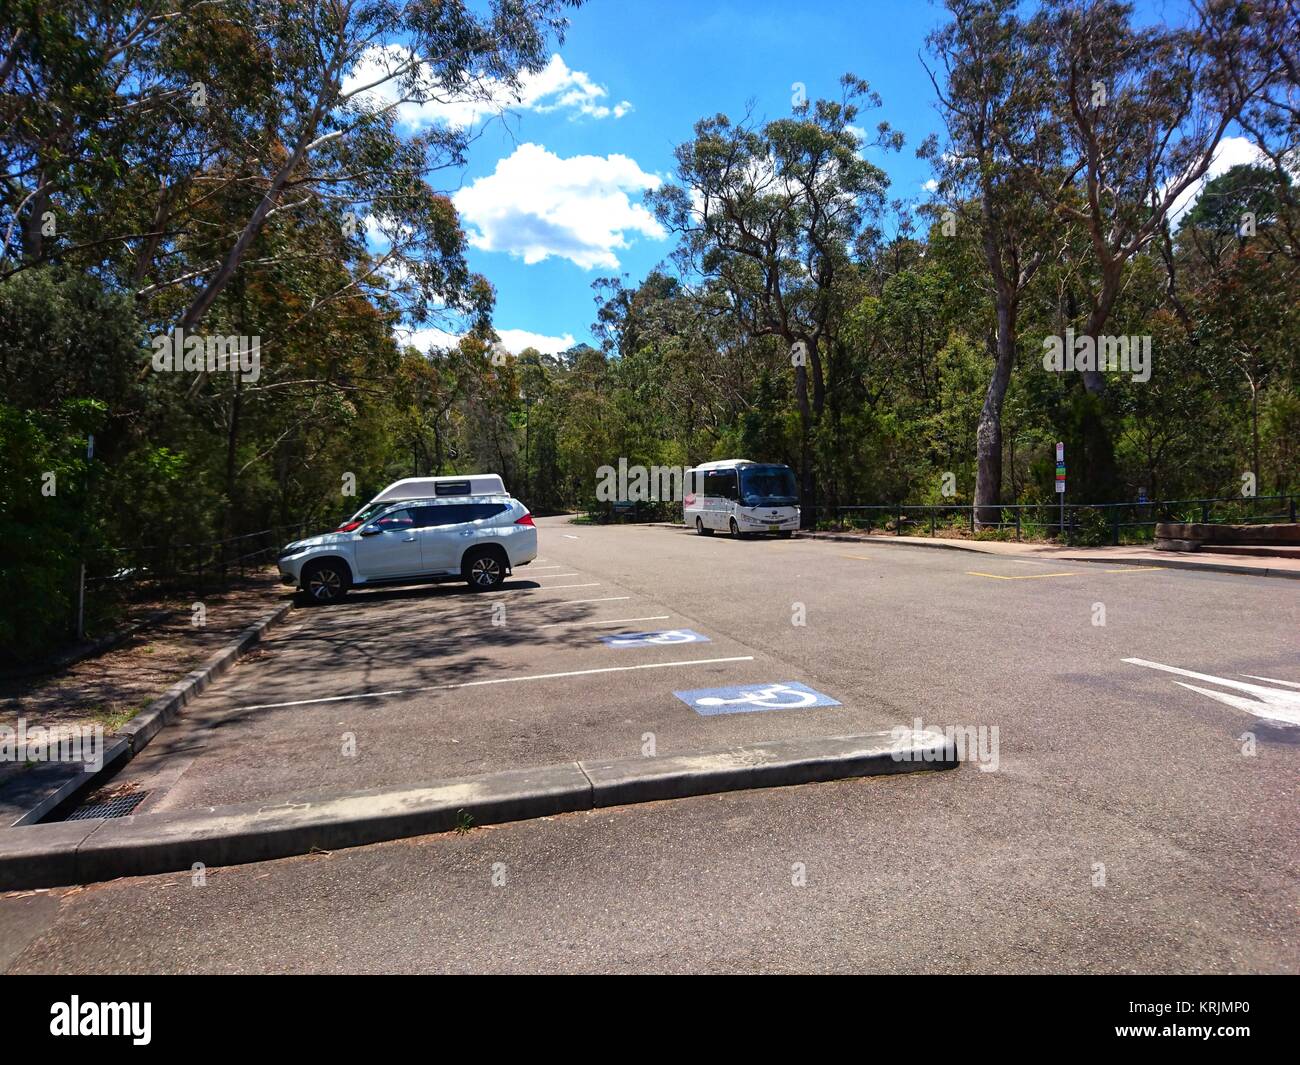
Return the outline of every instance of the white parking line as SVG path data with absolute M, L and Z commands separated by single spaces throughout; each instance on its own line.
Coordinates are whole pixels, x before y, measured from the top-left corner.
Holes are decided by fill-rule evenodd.
M 567 534 L 562 534 L 567 538 L 572 539 L 576 539 L 579 538 L 575 535 Z
M 618 596 L 616 597 L 609 597 L 593 599 L 579 600 L 562 600 L 561 602 L 572 604 L 585 604 L 603 602 L 629 600 L 631 596 Z
M 558 586 L 551 586 L 545 589 L 547 590 L 556 590 L 572 588 L 599 587 L 601 582 L 593 582 L 591 583 L 577 584 Z
M 564 568 L 560 565 L 538 566 L 530 566 L 530 572 L 534 572 L 543 569 L 560 569 Z
M 616 625 L 651 620 L 666 620 L 672 615 L 660 615 L 623 619 L 614 619 L 602 621 L 576 621 L 551 623 L 539 627 L 544 628 L 570 626 L 595 626 L 595 627 Z
M 617 667 L 607 667 L 547 674 L 510 677 L 373 692 L 363 692 L 339 696 L 265 704 L 256 704 L 234 708 L 232 712 L 247 711 L 329 703 L 357 699 L 375 698 L 437 690 L 448 690 L 479 686 L 563 678 L 606 673 L 707 664 L 753 661 L 754 656 L 736 656 L 731 657 L 656 663 Z
M 549 579 L 555 577 L 567 577 L 578 576 L 582 574 L 574 572 L 570 572 L 566 573 L 545 574 L 545 577 Z

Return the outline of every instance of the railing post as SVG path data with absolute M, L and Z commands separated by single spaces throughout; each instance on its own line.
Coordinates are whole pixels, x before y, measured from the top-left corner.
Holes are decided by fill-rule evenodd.
M 1201 507 L 1201 520 L 1202 524 L 1209 524 L 1209 507 L 1208 503 L 1202 502 Z
M 930 535 L 933 539 L 936 533 L 936 521 L 934 508 L 930 507 Z
M 1119 546 L 1120 542 L 1120 532 L 1119 505 L 1115 505 L 1111 507 L 1113 512 L 1112 531 L 1112 541 L 1114 546 Z
M 1018 542 L 1021 538 L 1021 508 L 1018 504 L 1015 509 L 1016 527 L 1016 538 Z
M 901 535 L 902 526 L 903 510 L 902 504 L 896 504 L 896 535 Z
M 1291 496 L 1289 502 L 1289 522 L 1293 524 L 1296 523 L 1296 500 L 1295 496 Z

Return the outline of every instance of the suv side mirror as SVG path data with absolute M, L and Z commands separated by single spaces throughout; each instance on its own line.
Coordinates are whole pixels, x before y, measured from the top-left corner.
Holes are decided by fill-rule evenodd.
M 360 535 L 363 537 L 373 536 L 381 533 L 385 530 L 375 526 L 368 526 L 360 530 Z

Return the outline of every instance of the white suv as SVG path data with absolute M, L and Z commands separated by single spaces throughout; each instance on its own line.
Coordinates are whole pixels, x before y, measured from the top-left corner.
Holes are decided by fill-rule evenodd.
M 514 568 L 529 564 L 537 556 L 537 529 L 525 505 L 505 494 L 407 499 L 372 503 L 334 532 L 289 543 L 277 558 L 282 582 L 299 587 L 313 604 L 339 601 L 352 586 L 373 586 L 464 579 L 474 591 L 497 589 Z

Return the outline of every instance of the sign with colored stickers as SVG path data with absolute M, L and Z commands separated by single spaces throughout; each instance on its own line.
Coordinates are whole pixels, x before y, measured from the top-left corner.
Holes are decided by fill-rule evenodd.
M 675 696 L 701 716 L 818 707 L 841 706 L 840 702 L 797 682 L 767 682 L 763 683 L 674 692 Z
M 711 642 L 708 637 L 688 629 L 675 629 L 652 632 L 634 633 L 623 633 L 599 637 L 607 646 L 624 648 L 633 647 L 664 646 L 694 643 Z

